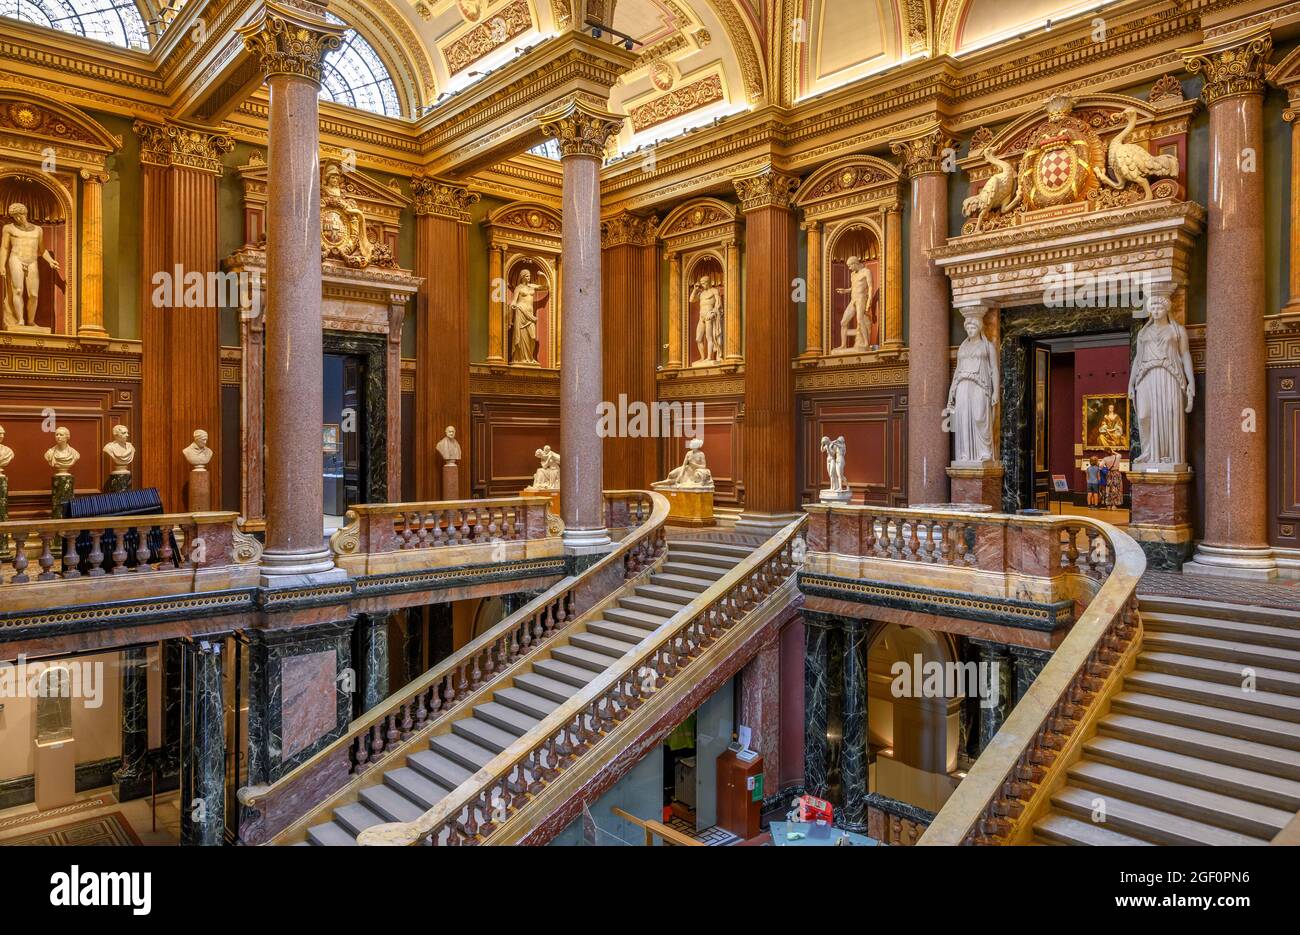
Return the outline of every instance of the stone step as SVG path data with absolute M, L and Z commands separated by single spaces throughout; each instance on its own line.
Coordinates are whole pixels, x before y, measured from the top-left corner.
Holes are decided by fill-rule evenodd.
M 1244 666 L 1263 667 L 1300 674 L 1300 650 L 1287 650 L 1230 640 L 1222 640 L 1169 631 L 1148 630 L 1143 633 L 1143 650 L 1163 651 L 1239 664 Z
M 1088 759 L 1218 794 L 1293 813 L 1300 810 L 1300 782 L 1228 765 L 1178 752 L 1153 747 L 1109 736 L 1096 736 L 1085 745 L 1086 755 Z
M 336 822 L 332 821 L 309 828 L 307 833 L 308 841 L 314 846 L 357 846 L 356 837 Z
M 1240 684 L 1226 685 L 1206 680 L 1137 669 L 1125 678 L 1125 689 L 1216 706 L 1245 713 L 1300 723 L 1300 698 L 1265 690 L 1245 691 Z
M 433 737 L 430 742 L 430 749 L 467 769 L 475 773 L 493 759 L 497 752 L 483 746 L 459 733 L 449 733 Z M 452 723 L 454 728 L 459 721 Z
M 397 790 L 387 785 L 373 785 L 362 789 L 359 794 L 359 798 L 371 811 L 381 815 L 388 822 L 410 822 L 420 817 L 426 809 L 417 804 Z
M 1142 618 L 1144 628 L 1154 631 L 1170 631 L 1215 639 L 1232 641 L 1300 652 L 1300 629 L 1255 623 L 1224 620 L 1197 616 L 1156 613 L 1143 613 Z
M 1144 651 L 1138 656 L 1137 665 L 1140 669 L 1238 687 L 1242 686 L 1248 677 L 1253 678 L 1256 690 L 1295 696 L 1300 695 L 1300 673 L 1288 672 L 1283 670 L 1187 655 L 1180 653 L 1157 651 Z
M 1111 710 L 1116 713 L 1123 713 L 1288 749 L 1300 751 L 1300 729 L 1294 723 L 1222 708 L 1214 705 L 1200 704 L 1141 692 L 1125 690 L 1113 699 Z
M 471 768 L 443 754 L 437 749 L 419 751 L 408 756 L 407 763 L 416 771 L 449 791 L 453 790 L 471 777 L 478 767 Z
M 616 604 L 623 609 L 639 611 L 651 615 L 661 617 L 666 619 L 673 616 L 682 610 L 683 604 L 667 602 L 641 596 L 634 595 L 620 598 Z
M 1111 713 L 1099 722 L 1099 732 L 1147 746 L 1175 752 L 1281 778 L 1300 781 L 1300 752 L 1250 740 L 1127 714 Z
M 627 654 L 640 640 L 636 637 L 629 637 L 625 635 L 614 637 L 597 633 L 588 632 L 584 633 L 575 633 L 569 640 L 569 645 L 602 654 L 613 660 Z M 644 636 L 645 632 L 638 630 L 639 635 Z
M 384 775 L 384 782 L 425 810 L 432 808 L 451 790 L 411 767 L 404 766 L 386 771 Z
M 615 622 L 624 623 L 650 631 L 659 629 L 669 618 L 655 616 L 638 611 L 618 607 L 606 608 L 603 614 L 604 618 Z
M 677 549 L 670 547 L 669 552 L 669 558 L 671 562 L 687 564 L 695 566 L 717 569 L 725 573 L 739 564 L 742 558 L 705 551 L 701 551 L 689 548 Z
M 643 584 L 635 586 L 635 594 L 647 598 L 667 604 L 674 604 L 680 608 L 695 598 L 698 592 L 655 584 Z
M 1067 771 L 1071 784 L 1103 793 L 1107 800 L 1107 815 L 1111 797 L 1224 829 L 1244 836 L 1269 840 L 1291 820 L 1295 812 L 1277 809 L 1139 772 L 1085 759 L 1077 763 Z
M 599 652 L 573 645 L 557 646 L 551 650 L 551 658 L 577 667 L 587 669 L 594 673 L 599 673 L 604 671 L 612 665 L 617 656 L 612 657 L 605 653 Z
M 1140 610 L 1145 617 L 1148 613 L 1181 616 L 1198 616 L 1230 621 L 1300 629 L 1300 610 L 1289 610 L 1278 608 L 1223 603 L 1194 598 L 1181 598 L 1159 595 L 1151 596 L 1145 595 L 1140 597 Z M 1297 590 L 1297 604 L 1300 605 L 1300 590 Z
M 632 640 L 639 642 L 647 637 L 652 631 L 642 627 L 606 620 L 594 620 L 587 624 L 587 630 L 589 634 L 597 634 L 603 637 L 624 641 L 634 646 Z
M 541 719 L 494 700 L 474 707 L 474 717 L 495 727 L 517 737 L 525 734 L 539 723 Z
M 452 723 L 451 727 L 453 734 L 472 742 L 494 754 L 501 753 L 518 739 L 518 735 L 480 719 L 475 716 L 459 718 Z
M 700 578 L 694 575 L 681 575 L 666 571 L 653 575 L 649 587 L 662 587 L 682 591 L 690 592 L 694 595 L 702 593 L 708 589 L 711 579 Z
M 534 671 L 516 676 L 513 680 L 515 686 L 535 695 L 548 699 L 554 702 L 564 702 L 576 692 L 576 687 L 568 682 L 558 680 L 540 672 Z
M 1045 843 L 1081 846 L 1152 846 L 1151 842 L 1106 828 L 1104 825 L 1078 819 L 1062 813 L 1053 811 L 1035 823 L 1034 830 L 1035 836 Z
M 682 550 L 700 553 L 709 553 L 739 559 L 748 558 L 753 552 L 756 547 L 735 543 L 721 542 L 708 539 L 691 537 L 680 539 L 668 539 L 668 545 L 670 553 L 676 550 Z
M 526 690 L 520 686 L 517 678 L 515 687 L 501 689 L 493 693 L 493 700 L 540 721 L 557 708 L 561 702 L 552 698 Z
M 365 829 L 378 824 L 386 823 L 387 819 L 369 808 L 361 802 L 353 802 L 334 809 L 333 820 L 355 838 Z
M 1067 785 L 1052 796 L 1052 804 L 1062 812 L 1090 822 L 1098 798 L 1105 802 L 1105 828 L 1155 844 L 1172 845 L 1221 845 L 1225 846 L 1266 845 L 1266 840 L 1246 836 L 1172 813 L 1151 808 L 1115 796 L 1101 796 L 1096 790 Z
M 725 575 L 726 569 L 675 560 L 675 556 L 670 556 L 668 561 L 662 566 L 662 572 L 667 575 L 699 579 L 710 583 Z M 655 576 L 652 580 L 657 580 L 659 576 Z
M 573 687 L 569 691 L 570 696 L 593 680 L 598 675 L 596 671 L 553 658 L 537 661 L 533 666 L 533 671 L 555 681 L 568 684 Z

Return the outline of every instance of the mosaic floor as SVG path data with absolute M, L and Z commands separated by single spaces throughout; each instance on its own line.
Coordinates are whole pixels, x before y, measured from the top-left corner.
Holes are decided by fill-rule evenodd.
M 696 830 L 693 823 L 688 822 L 677 816 L 673 816 L 667 821 L 668 826 L 693 838 L 709 846 L 730 846 L 740 843 L 741 839 L 730 832 L 717 826 L 713 826 L 700 831 Z
M 112 812 L 86 818 L 42 830 L 33 831 L 0 840 L 0 846 L 134 846 L 142 843 L 134 833 L 121 812 Z

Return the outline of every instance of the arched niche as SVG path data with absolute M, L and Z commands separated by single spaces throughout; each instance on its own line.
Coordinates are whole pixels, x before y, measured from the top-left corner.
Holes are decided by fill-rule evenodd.
M 491 212 L 483 222 L 489 241 L 488 363 L 507 364 L 512 367 L 558 369 L 560 362 L 562 316 L 561 303 L 562 274 L 561 217 L 554 209 L 533 202 L 514 202 Z M 533 335 L 523 335 L 533 343 L 532 355 L 520 351 L 521 328 L 529 326 L 526 304 L 517 310 L 511 310 L 517 299 L 527 300 L 530 296 L 518 292 L 525 268 L 531 272 Z
M 740 302 L 740 240 L 741 224 L 736 207 L 716 198 L 697 198 L 682 204 L 669 213 L 659 227 L 659 238 L 664 244 L 670 267 L 668 305 L 668 351 L 664 369 L 723 367 L 733 366 L 742 362 Z M 700 333 L 701 278 L 707 273 L 710 278 L 709 288 L 716 290 L 712 299 L 721 303 L 720 320 L 716 325 L 722 353 L 710 359 L 700 348 L 697 338 Z
M 11 223 L 8 213 L 10 205 L 21 203 L 27 208 L 27 221 L 42 230 L 42 250 L 48 250 L 59 264 L 57 271 L 42 259 L 37 258 L 38 298 L 35 326 L 58 335 L 76 334 L 75 308 L 69 282 L 75 283 L 76 250 L 75 231 L 71 223 L 75 216 L 72 195 L 57 179 L 40 171 L 0 168 L 0 226 Z M 4 287 L 7 291 L 12 285 L 9 279 L 4 279 Z M 24 310 L 20 308 L 15 311 L 21 316 Z

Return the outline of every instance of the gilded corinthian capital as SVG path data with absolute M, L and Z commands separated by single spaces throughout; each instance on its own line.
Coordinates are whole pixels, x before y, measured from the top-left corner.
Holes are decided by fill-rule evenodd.
M 304 78 L 319 84 L 323 57 L 326 52 L 340 47 L 342 35 L 346 29 L 344 25 L 327 21 L 324 17 L 324 8 L 309 2 L 273 2 L 266 0 L 260 13 L 250 24 L 238 30 L 246 49 L 258 55 L 262 71 L 267 78 L 277 75 L 290 75 Z
M 942 125 L 936 124 L 916 137 L 890 142 L 890 148 L 894 154 L 901 157 L 901 170 L 910 179 L 921 175 L 941 173 L 945 171 L 944 160 L 950 154 L 955 157 L 955 139 Z
M 233 150 L 234 142 L 230 136 L 216 128 L 170 123 L 158 124 L 137 120 L 132 127 L 140 139 L 140 159 L 142 163 L 157 166 L 180 166 L 218 174 L 223 171 L 221 156 Z
M 788 208 L 801 181 L 799 177 L 783 173 L 770 166 L 766 166 L 757 173 L 733 179 L 733 185 L 741 202 L 742 210 L 746 212 L 757 208 L 768 207 Z
M 610 140 L 619 133 L 625 118 L 611 113 L 579 96 L 571 96 L 552 109 L 541 114 L 538 118 L 544 135 L 555 137 L 559 146 L 562 158 L 573 156 L 585 156 L 603 158 Z
M 456 183 L 418 174 L 411 179 L 412 193 L 414 197 L 414 210 L 417 215 L 430 215 L 442 217 L 465 223 L 470 221 L 469 207 L 480 200 L 480 195 Z
M 1262 94 L 1265 88 L 1265 75 L 1272 48 L 1272 39 L 1268 28 L 1264 27 L 1245 36 L 1231 40 L 1231 44 L 1209 43 L 1179 50 L 1190 73 L 1204 75 L 1202 94 L 1207 105 L 1228 97 L 1251 94 Z

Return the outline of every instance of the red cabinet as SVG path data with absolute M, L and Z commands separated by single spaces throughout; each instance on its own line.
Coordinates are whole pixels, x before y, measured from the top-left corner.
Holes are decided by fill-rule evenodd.
M 746 840 L 758 835 L 763 792 L 762 786 L 763 758 L 759 756 L 748 762 L 739 759 L 734 751 L 727 750 L 716 760 L 717 786 L 717 825 Z M 755 799 L 755 786 L 758 794 Z

